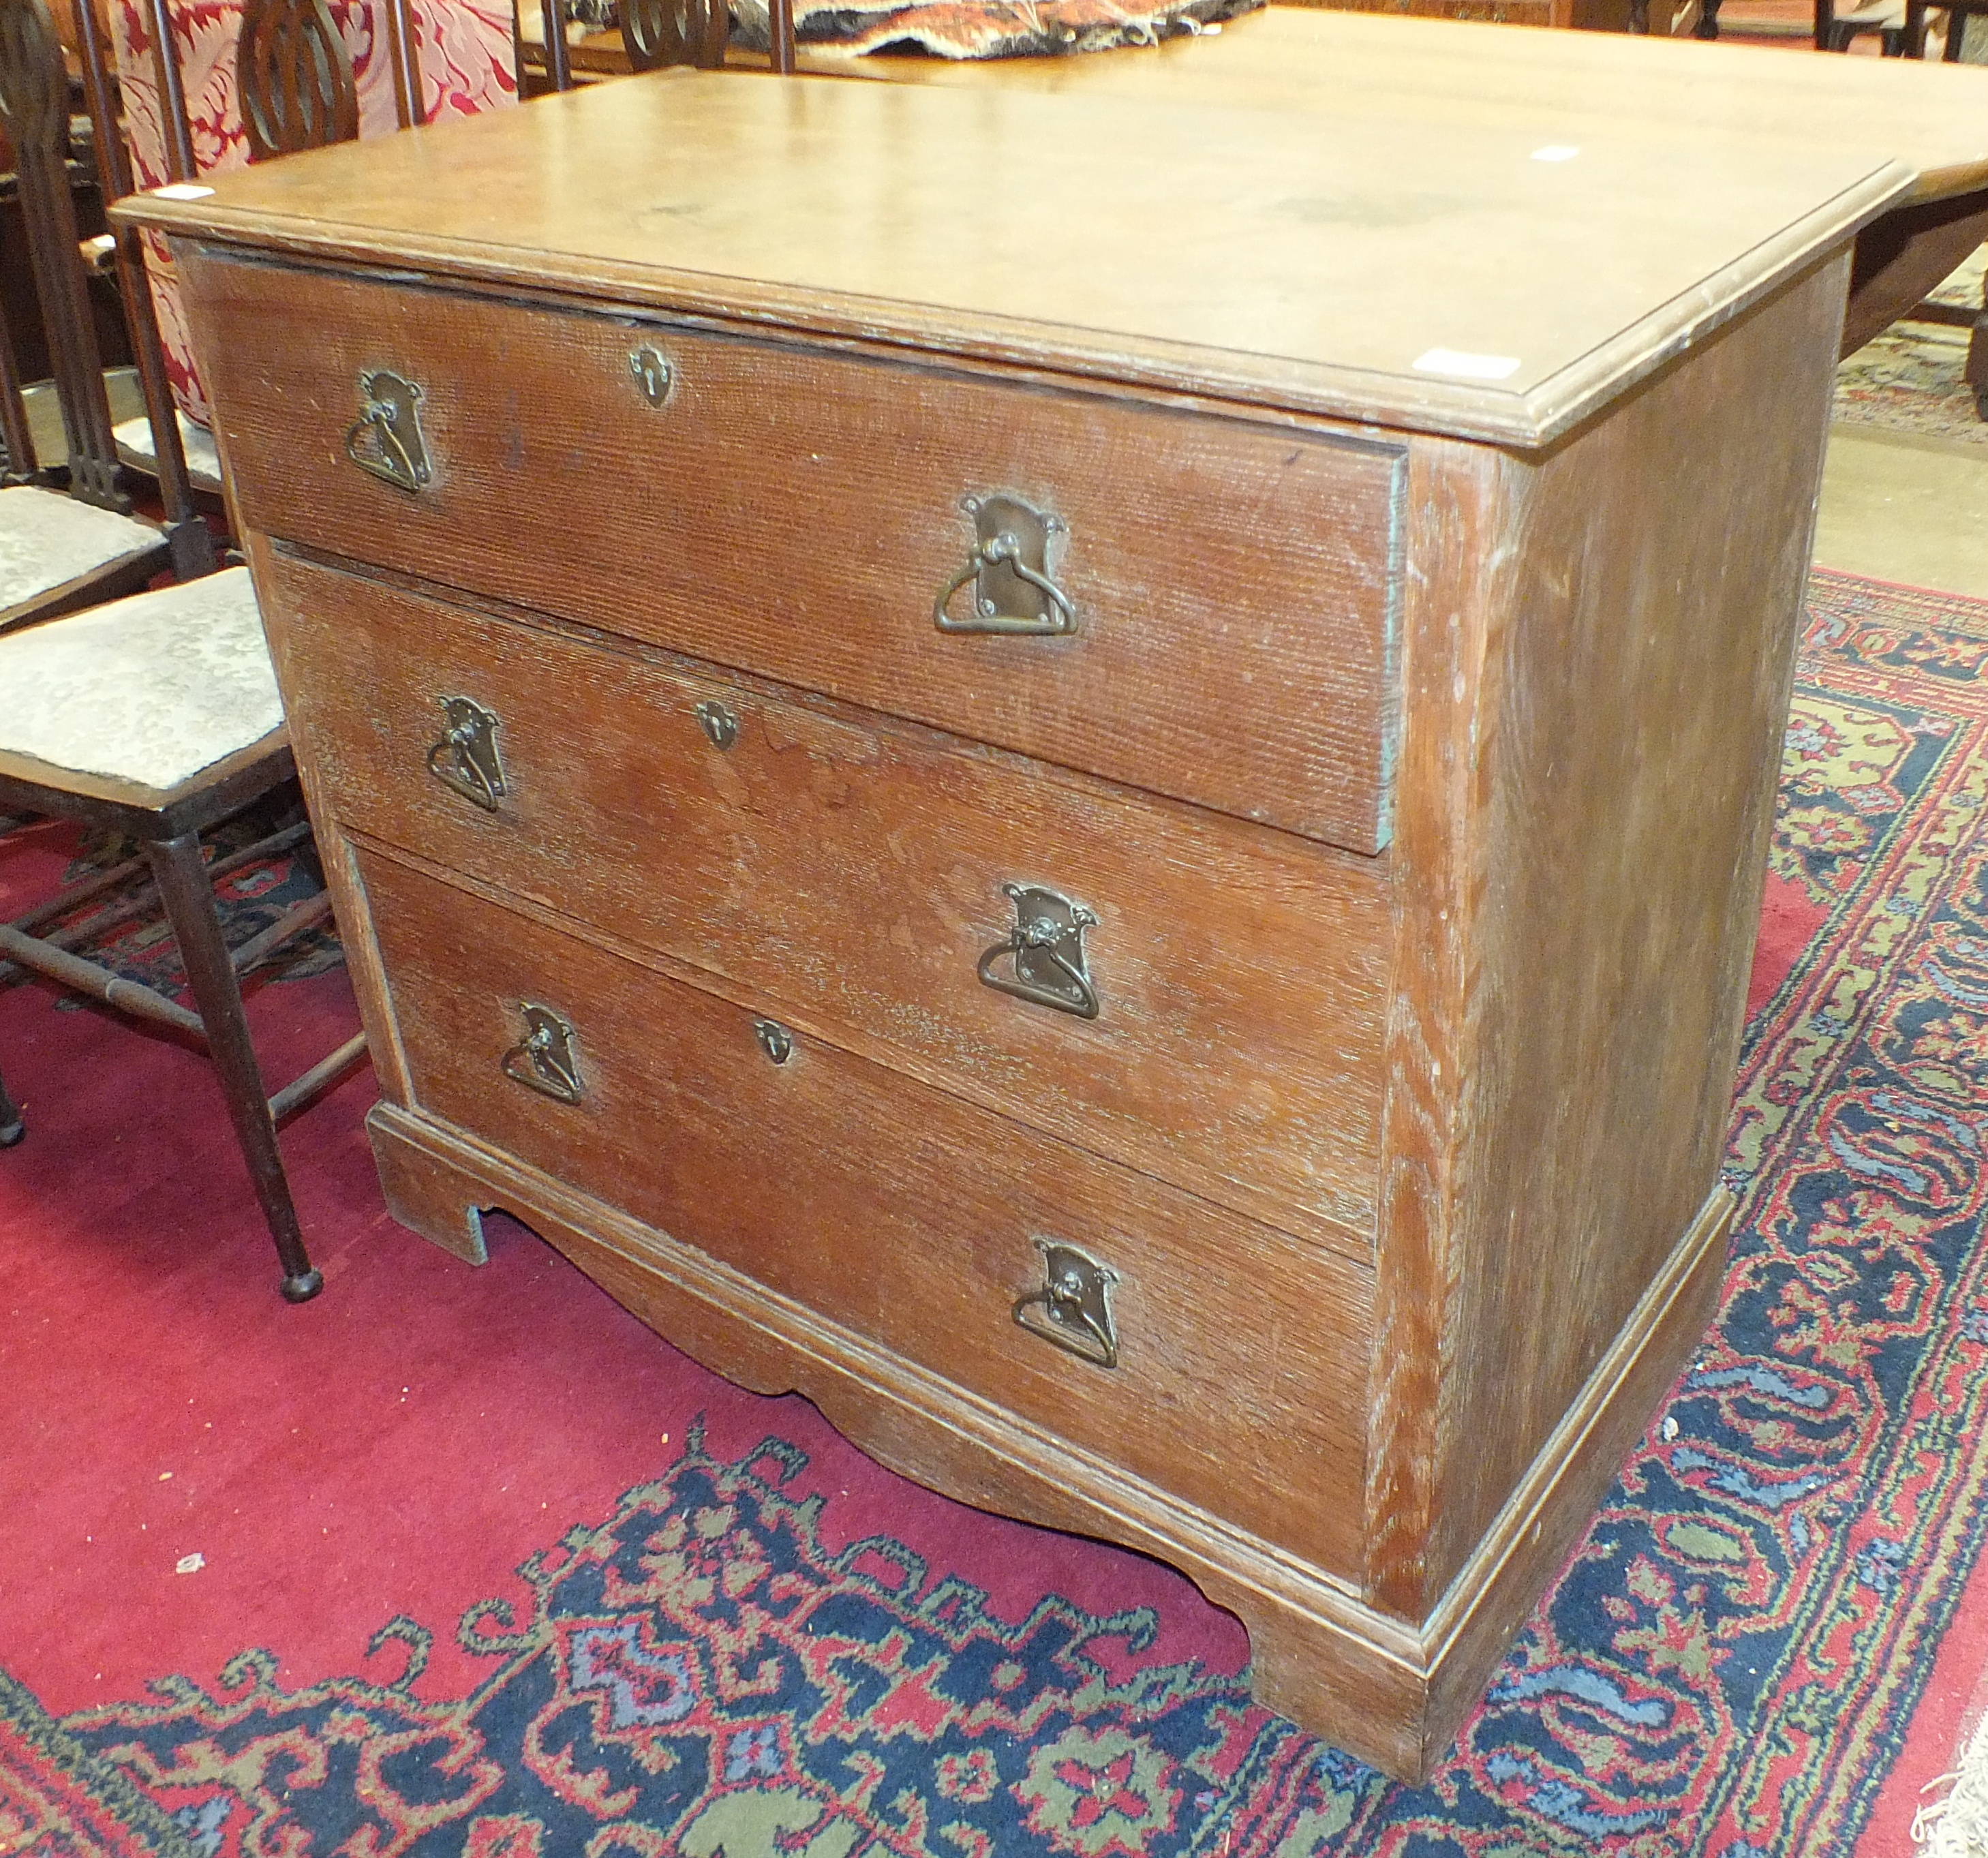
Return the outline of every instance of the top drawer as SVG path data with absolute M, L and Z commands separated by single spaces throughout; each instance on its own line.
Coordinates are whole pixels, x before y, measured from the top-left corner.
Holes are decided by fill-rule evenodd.
M 1399 452 L 1377 444 L 590 313 L 549 309 L 205 254 L 187 254 L 196 333 L 243 520 L 256 529 L 619 631 L 1089 772 L 1371 853 L 1388 838 L 1389 639 Z M 994 559 L 986 570 L 998 616 L 1047 617 L 1071 631 L 1037 635 L 941 630 L 935 604 L 973 561 L 978 530 L 964 503 L 1006 495 L 1053 519 L 1042 589 Z M 404 416 L 367 425 L 363 378 Z M 945 610 L 958 622 L 981 616 L 970 577 Z

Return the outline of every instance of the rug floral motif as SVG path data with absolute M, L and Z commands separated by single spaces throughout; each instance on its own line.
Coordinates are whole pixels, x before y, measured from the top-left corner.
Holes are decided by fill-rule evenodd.
M 1971 333 L 1967 328 L 1908 320 L 1897 323 L 1840 364 L 1833 417 L 1838 423 L 1868 427 L 1988 448 L 1988 421 L 1983 420 L 1964 371 Z M 1988 246 L 1979 249 L 1932 293 L 1935 300 L 1979 312 L 1982 309 L 1984 263 L 1988 263 Z
M 120 919 L 121 908 L 146 888 L 143 868 L 130 880 L 38 932 L 74 931 L 76 951 L 120 976 L 174 997 L 188 998 L 184 970 L 172 933 L 156 902 L 136 918 Z M 259 857 L 226 875 L 215 888 L 225 943 L 232 949 L 249 941 L 322 888 L 309 860 L 292 850 Z M 64 884 L 83 882 L 143 855 L 138 843 L 108 829 L 0 817 L 0 840 L 15 832 L 59 838 L 66 864 L 58 880 Z M 328 926 L 305 932 L 256 973 L 264 979 L 298 980 L 342 966 L 343 956 L 334 931 Z M 259 807 L 225 823 L 203 838 L 203 848 L 211 863 L 248 847 L 284 822 L 273 810 Z M 76 997 L 65 995 L 62 1005 L 80 1008 Z M 18 905 L 0 909 L 0 920 L 12 914 Z
M 343 1679 L 286 1690 L 271 1653 L 244 1652 L 211 1690 L 180 1677 L 61 1724 L 77 1748 L 167 1813 L 202 1858 L 1524 1858 L 1601 1852 L 1630 1858 L 1787 1858 L 1855 1850 L 1988 1527 L 1988 1261 L 1980 1245 L 1988 1126 L 1988 605 L 1818 573 L 1799 672 L 1772 862 L 1779 890 L 1821 926 L 1749 1029 L 1727 1166 L 1742 1205 L 1721 1315 L 1444 1762 L 1425 1787 L 1397 1785 L 1253 1705 L 1239 1680 L 1151 1659 L 1151 1614 L 1092 1615 L 1047 1593 L 1019 1619 L 887 1536 L 829 1551 L 821 1496 L 797 1497 L 800 1454 L 779 1438 L 732 1464 L 691 1445 L 668 1474 L 526 1562 L 529 1609 L 473 1608 L 457 1630 L 491 1673 L 468 1695 L 438 1702 L 416 1692 L 435 1623 L 394 1619 L 380 1636 L 407 1647 L 407 1674 L 387 1687 Z
M 37 1700 L 16 1681 L 0 1673 L 0 1853 L 31 1858 L 195 1858 L 195 1851 L 178 1824 L 113 1768 L 93 1758 L 44 1711 Z

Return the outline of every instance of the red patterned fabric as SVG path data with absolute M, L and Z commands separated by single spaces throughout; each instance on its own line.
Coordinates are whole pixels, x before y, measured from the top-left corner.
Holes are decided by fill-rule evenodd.
M 476 115 L 517 101 L 510 8 L 497 0 L 421 0 L 413 8 L 426 120 Z M 176 52 L 187 96 L 195 165 L 204 174 L 246 166 L 249 157 L 236 84 L 235 53 L 242 12 L 239 0 L 170 0 Z M 168 181 L 166 144 L 150 32 L 135 0 L 112 0 L 110 19 L 125 108 L 125 130 L 139 186 L 154 187 Z M 350 52 L 358 87 L 361 137 L 397 131 L 390 57 L 367 0 L 329 0 L 330 8 Z M 153 240 L 147 252 L 168 371 L 182 408 L 204 425 L 209 418 L 208 403 L 191 357 L 173 266 L 162 242 Z

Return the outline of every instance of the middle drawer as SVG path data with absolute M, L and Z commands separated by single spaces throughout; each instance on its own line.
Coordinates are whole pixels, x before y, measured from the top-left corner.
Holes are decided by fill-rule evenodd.
M 1370 1250 L 1377 1169 L 1388 902 L 1376 862 L 813 699 L 726 680 L 655 654 L 499 618 L 270 550 L 259 564 L 264 607 L 292 722 L 340 821 L 689 965 L 734 994 L 897 1070 L 1273 1223 L 1298 1225 L 1356 1257 Z M 1061 939 L 1016 949 L 1046 919 Z

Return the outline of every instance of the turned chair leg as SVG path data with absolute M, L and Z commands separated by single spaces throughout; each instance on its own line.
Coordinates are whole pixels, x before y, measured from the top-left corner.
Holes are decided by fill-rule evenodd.
M 322 1274 L 310 1264 L 289 1188 L 259 1063 L 254 1051 L 238 980 L 223 939 L 215 897 L 196 834 L 190 833 L 145 847 L 184 963 L 227 1106 L 282 1267 L 282 1295 L 292 1303 L 309 1300 L 322 1288 Z
M 11 1147 L 19 1142 L 25 1135 L 25 1122 L 21 1110 L 8 1094 L 3 1078 L 0 1078 L 0 1148 Z

